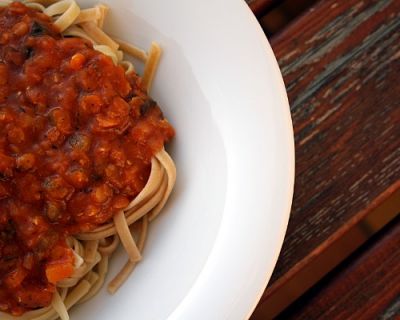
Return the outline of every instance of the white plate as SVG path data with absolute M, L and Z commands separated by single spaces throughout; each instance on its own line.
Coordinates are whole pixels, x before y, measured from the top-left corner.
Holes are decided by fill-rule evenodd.
M 153 39 L 162 46 L 164 52 L 152 93 L 177 131 L 176 139 L 167 147 L 177 163 L 178 179 L 174 193 L 162 214 L 152 225 L 142 261 L 124 286 L 112 297 L 104 290 L 92 300 L 71 311 L 72 319 L 120 320 L 129 319 L 243 319 L 249 316 L 260 298 L 275 265 L 282 243 L 287 225 L 292 196 L 294 171 L 293 135 L 288 103 L 281 75 L 272 51 L 256 20 L 244 2 L 240 0 L 101 0 L 112 7 L 106 26 L 109 33 L 147 48 Z M 121 250 L 112 260 L 108 282 L 124 262 L 126 256 Z M 85 7 L 98 1 L 79 1 Z

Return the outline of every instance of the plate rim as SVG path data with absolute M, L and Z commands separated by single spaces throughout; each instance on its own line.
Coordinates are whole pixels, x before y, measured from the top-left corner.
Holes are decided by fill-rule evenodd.
M 283 244 L 289 221 L 293 198 L 295 178 L 295 147 L 293 126 L 289 102 L 282 74 L 280 68 L 269 41 L 256 18 L 251 10 L 245 0 L 239 0 L 242 6 L 242 10 L 247 12 L 248 23 L 252 25 L 254 32 L 258 34 L 259 41 L 263 42 L 264 47 L 267 54 L 267 58 L 274 69 L 274 78 L 279 82 L 281 101 L 285 108 L 284 115 L 286 123 L 287 137 L 286 143 L 288 156 L 287 177 L 288 192 L 286 195 L 286 210 L 282 212 L 279 236 L 276 240 L 276 245 L 273 256 L 270 257 L 270 262 L 266 269 L 263 279 L 258 288 L 251 303 L 242 306 L 240 315 L 236 314 L 226 318 L 242 319 L 241 315 L 248 319 L 251 316 L 263 294 L 269 282 L 279 257 Z M 200 274 L 190 289 L 185 297 L 177 307 L 168 317 L 169 320 L 188 319 L 201 319 L 203 316 L 195 317 L 192 311 L 193 301 L 196 300 L 197 290 L 204 274 L 204 270 L 209 264 L 210 257 L 212 254 L 211 252 Z M 220 231 L 219 230 L 216 241 L 218 241 Z

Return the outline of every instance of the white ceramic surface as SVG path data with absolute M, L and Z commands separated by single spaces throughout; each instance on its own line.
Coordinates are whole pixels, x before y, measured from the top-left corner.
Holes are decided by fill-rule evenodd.
M 92 300 L 71 311 L 72 319 L 99 320 L 120 319 L 244 319 L 250 315 L 262 293 L 275 265 L 286 229 L 292 197 L 294 170 L 293 135 L 288 103 L 280 72 L 271 49 L 256 20 L 242 0 L 102 0 L 113 8 L 105 26 L 109 33 L 147 48 L 153 39 L 165 49 L 152 93 L 177 131 L 177 138 L 167 147 L 177 164 L 178 176 L 175 191 L 163 213 L 152 225 L 142 261 L 124 286 L 113 296 L 108 295 L 105 288 Z M 121 249 L 112 261 L 108 282 L 127 258 Z M 78 1 L 85 7 L 98 2 L 91 1 Z

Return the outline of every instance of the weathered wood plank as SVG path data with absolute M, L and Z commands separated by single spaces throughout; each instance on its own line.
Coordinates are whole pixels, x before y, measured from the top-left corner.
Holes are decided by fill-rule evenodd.
M 296 144 L 296 185 L 292 213 L 284 248 L 273 279 L 279 277 L 356 213 L 369 205 L 376 196 L 400 179 L 400 78 L 400 1 L 354 1 L 343 2 L 325 1 L 272 43 L 284 76 L 291 106 Z
M 296 182 L 292 213 L 282 252 L 268 289 L 261 302 L 268 296 L 268 291 L 275 290 L 287 279 L 296 276 L 296 272 L 311 259 L 320 246 L 326 244 L 343 225 L 359 221 L 369 212 L 369 208 L 378 196 L 382 199 L 399 189 L 400 172 L 400 0 L 365 1 L 357 0 L 342 1 L 326 0 L 318 3 L 299 19 L 271 41 L 284 77 L 291 106 L 295 134 L 296 152 Z
M 394 319 L 400 315 L 400 216 L 359 250 L 350 260 L 346 261 L 320 284 L 280 316 L 281 319 L 311 320 L 316 319 L 362 319 L 366 320 L 381 319 Z
M 400 200 L 400 180 L 398 184 L 385 191 L 373 201 L 369 207 L 358 213 L 354 216 L 345 224 L 341 227 L 329 238 L 309 254 L 308 258 L 302 260 L 297 264 L 265 291 L 263 298 L 261 302 L 253 314 L 252 319 L 257 320 L 261 320 L 270 319 L 277 315 L 299 298 L 320 280 L 354 252 L 373 235 L 384 227 L 397 216 L 399 216 Z M 390 191 L 398 189 L 393 193 Z

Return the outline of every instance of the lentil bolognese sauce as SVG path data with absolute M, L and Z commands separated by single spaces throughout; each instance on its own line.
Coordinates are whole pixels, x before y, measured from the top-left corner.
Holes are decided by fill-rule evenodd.
M 119 287 L 140 259 L 149 221 L 157 215 L 167 200 L 175 180 L 175 168 L 163 145 L 174 136 L 174 129 L 164 117 L 158 106 L 146 93 L 155 70 L 151 55 L 121 41 L 115 41 L 104 34 L 106 45 L 97 37 L 107 8 L 101 5 L 90 9 L 74 11 L 67 26 L 60 25 L 77 5 L 74 1 L 65 0 L 45 7 L 40 3 L 10 3 L 0 8 L 0 304 L 1 318 L 19 316 L 23 319 L 68 319 L 67 310 L 76 303 L 85 301 L 95 294 L 103 284 L 110 256 L 121 241 L 129 255 L 129 260 L 119 275 L 110 284 L 109 289 L 112 293 Z M 132 65 L 122 60 L 121 47 L 134 54 L 146 63 L 144 79 L 132 71 Z

